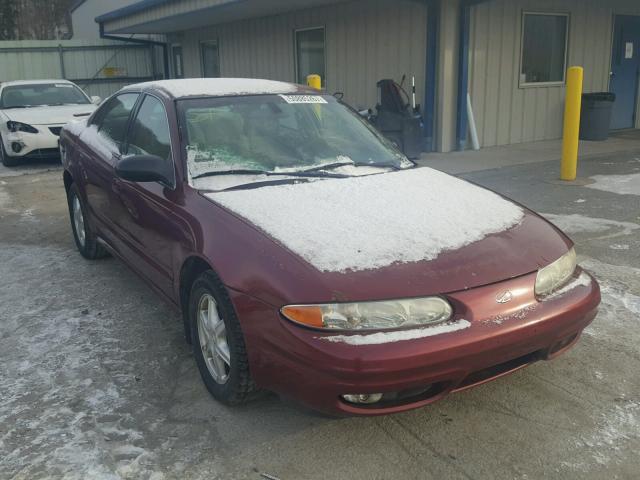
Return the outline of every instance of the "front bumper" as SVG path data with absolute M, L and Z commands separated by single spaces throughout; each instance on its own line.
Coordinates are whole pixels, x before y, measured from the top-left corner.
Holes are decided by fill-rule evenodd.
M 33 125 L 39 133 L 17 132 L 8 132 L 2 139 L 4 143 L 6 154 L 11 157 L 35 158 L 52 157 L 59 154 L 58 145 L 60 130 L 63 125 Z M 19 145 L 19 150 L 17 151 L 16 145 Z
M 359 345 L 328 341 L 330 334 L 296 326 L 281 317 L 275 308 L 238 292 L 230 292 L 246 337 L 252 375 L 259 386 L 293 398 L 314 409 L 333 414 L 362 415 L 379 415 L 412 409 L 437 401 L 452 392 L 466 389 L 500 377 L 539 360 L 551 359 L 567 350 L 576 343 L 582 330 L 594 319 L 600 299 L 599 287 L 593 278 L 589 285 L 580 285 L 561 296 L 544 301 L 538 301 L 534 294 L 535 273 L 503 282 L 447 295 L 456 313 L 455 319 L 467 319 L 471 325 L 465 329 L 418 339 L 379 344 Z M 353 405 L 342 400 L 341 394 L 386 393 L 397 398 L 366 406 Z M 495 298 L 508 289 L 513 295 L 512 301 L 501 305 Z

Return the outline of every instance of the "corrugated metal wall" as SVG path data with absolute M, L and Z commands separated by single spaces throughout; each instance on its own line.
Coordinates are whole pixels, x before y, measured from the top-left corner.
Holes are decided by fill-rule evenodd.
M 122 42 L 99 40 L 84 41 L 76 40 L 66 41 L 0 41 L 0 81 L 31 79 L 65 78 L 74 81 L 90 95 L 97 95 L 105 98 L 129 83 L 157 78 L 162 66 L 155 65 L 149 46 L 128 44 Z
M 606 91 L 608 87 L 610 66 L 612 27 L 614 13 L 627 14 L 640 14 L 640 2 L 633 0 L 610 1 L 592 0 L 492 0 L 473 8 L 471 28 L 470 63 L 470 90 L 480 141 L 483 147 L 559 138 L 562 132 L 565 86 L 519 87 L 519 79 L 522 15 L 523 11 L 570 13 L 568 64 L 583 66 L 585 70 L 584 92 Z
M 384 77 L 398 80 L 406 73 L 408 86 L 412 75 L 416 77 L 419 103 L 423 103 L 426 48 L 427 9 L 423 4 L 413 1 L 395 0 L 361 0 L 302 10 L 268 17 L 246 20 L 172 35 L 168 40 L 183 44 L 185 76 L 202 76 L 199 43 L 206 40 L 219 40 L 221 73 L 225 77 L 250 77 L 295 81 L 294 34 L 295 29 L 325 26 L 327 67 L 326 87 L 329 92 L 341 91 L 345 93 L 345 100 L 353 106 L 373 107 L 377 100 L 376 82 Z

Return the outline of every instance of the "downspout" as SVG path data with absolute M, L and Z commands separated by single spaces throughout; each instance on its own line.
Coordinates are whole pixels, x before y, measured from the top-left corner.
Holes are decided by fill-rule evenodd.
M 170 77 L 169 68 L 169 60 L 167 43 L 153 40 L 134 38 L 125 38 L 114 35 L 106 34 L 104 31 L 104 24 L 101 22 L 99 22 L 99 28 L 100 38 L 104 39 L 121 41 L 129 43 L 135 43 L 147 45 L 151 45 L 158 46 L 162 47 L 163 57 L 163 62 L 164 78 L 168 79 Z
M 457 109 L 456 132 L 457 149 L 461 151 L 466 149 L 467 144 L 468 121 L 467 108 L 467 101 L 469 77 L 469 54 L 471 7 L 478 4 L 486 2 L 490 0 L 461 0 L 459 16 L 460 34 L 459 42 L 458 75 Z
M 434 138 L 435 123 L 436 101 L 437 67 L 438 49 L 439 19 L 440 15 L 439 0 L 427 0 L 427 34 L 425 83 L 424 118 L 424 134 L 425 140 L 424 147 L 424 151 L 429 152 L 435 151 Z
M 467 142 L 468 120 L 466 102 L 468 92 L 469 70 L 469 52 L 470 30 L 470 18 L 471 2 L 468 0 L 462 0 L 460 7 L 460 30 L 458 68 L 458 83 L 457 106 L 456 133 L 456 144 L 459 151 L 465 150 Z

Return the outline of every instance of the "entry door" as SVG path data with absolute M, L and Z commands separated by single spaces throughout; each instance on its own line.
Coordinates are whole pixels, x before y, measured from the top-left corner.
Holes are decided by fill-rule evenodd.
M 208 78 L 216 78 L 220 77 L 219 49 L 217 41 L 206 41 L 200 43 L 203 77 Z
M 611 128 L 618 129 L 633 128 L 635 123 L 638 87 L 638 81 L 640 73 L 640 17 L 634 16 L 617 15 L 615 19 L 610 87 L 610 91 L 616 93 L 616 98 L 613 108 Z

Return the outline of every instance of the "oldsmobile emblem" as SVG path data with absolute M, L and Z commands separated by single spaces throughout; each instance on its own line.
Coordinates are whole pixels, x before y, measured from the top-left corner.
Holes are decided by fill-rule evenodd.
M 511 291 L 507 290 L 500 292 L 496 295 L 496 299 L 497 303 L 503 304 L 509 302 L 513 299 L 513 295 Z

